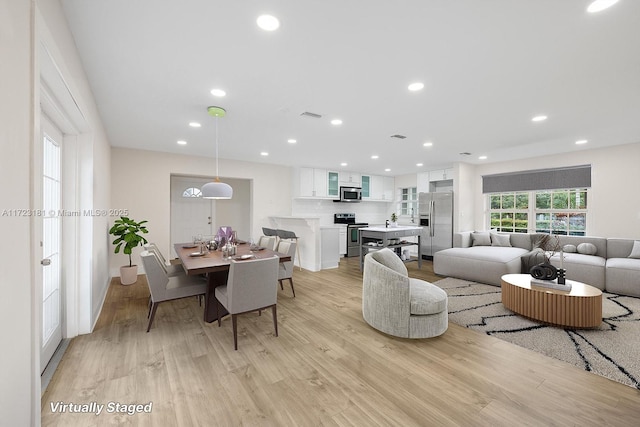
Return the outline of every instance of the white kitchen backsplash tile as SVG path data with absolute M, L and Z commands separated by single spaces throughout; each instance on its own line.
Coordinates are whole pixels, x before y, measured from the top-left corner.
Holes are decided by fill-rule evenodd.
M 333 224 L 335 213 L 356 213 L 356 222 L 366 222 L 370 224 L 384 224 L 386 219 L 388 219 L 392 208 L 396 204 L 392 203 L 371 202 L 349 203 L 336 203 L 331 200 L 313 199 L 293 199 L 292 204 L 292 216 L 308 216 L 320 218 L 320 225 L 326 225 Z

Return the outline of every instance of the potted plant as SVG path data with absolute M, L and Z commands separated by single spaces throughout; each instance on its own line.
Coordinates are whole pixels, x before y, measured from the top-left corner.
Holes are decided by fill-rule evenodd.
M 390 226 L 393 227 L 397 227 L 397 218 L 398 220 L 396 213 L 392 213 L 390 217 Z
M 122 248 L 123 253 L 129 255 L 129 266 L 120 266 L 120 279 L 122 285 L 129 285 L 135 283 L 137 279 L 137 265 L 133 265 L 131 257 L 133 248 L 147 243 L 147 240 L 141 235 L 149 232 L 144 225 L 148 221 L 137 222 L 127 217 L 119 217 L 109 231 L 110 234 L 118 237 L 112 242 L 115 246 L 115 254 L 118 254 Z

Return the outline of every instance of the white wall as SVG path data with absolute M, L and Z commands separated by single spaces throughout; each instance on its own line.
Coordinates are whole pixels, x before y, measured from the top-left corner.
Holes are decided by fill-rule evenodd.
M 559 167 L 586 164 L 592 164 L 592 186 L 589 192 L 587 220 L 587 233 L 592 236 L 640 239 L 640 199 L 637 187 L 640 180 L 640 168 L 638 164 L 640 157 L 640 143 L 597 149 L 583 150 L 572 153 L 481 165 L 468 169 L 469 175 L 465 181 L 471 186 L 474 202 L 474 221 L 472 227 L 462 227 L 458 229 L 486 229 L 485 197 L 482 193 L 482 175 L 537 169 L 548 167 Z
M 135 220 L 149 220 L 147 240 L 155 242 L 167 254 L 171 244 L 170 237 L 170 175 L 212 176 L 214 172 L 212 158 L 190 156 L 113 147 L 111 151 L 111 193 L 112 207 L 120 209 L 128 209 L 130 217 Z M 268 217 L 272 215 L 291 215 L 291 171 L 289 167 L 220 159 L 219 164 L 221 181 L 226 177 L 252 180 L 251 199 L 252 206 L 244 207 L 252 212 L 250 219 L 252 236 L 262 235 L 261 227 L 270 225 Z M 110 267 L 112 276 L 119 276 L 119 267 L 127 262 L 124 254 L 115 255 L 111 246 Z M 134 253 L 133 261 L 139 265 L 139 247 Z M 109 218 L 110 224 L 117 218 Z M 234 226 L 232 222 L 226 225 Z
M 26 426 L 39 424 L 39 399 L 36 388 L 40 376 L 35 371 L 34 348 L 37 338 L 32 301 L 35 293 L 31 272 L 34 267 L 32 255 L 30 221 L 28 217 L 9 216 L 3 215 L 0 219 L 0 228 L 4 242 L 9 244 L 0 245 L 2 299 L 0 297 L 0 320 L 4 349 L 0 353 L 0 424 L 10 426 Z M 3 60 L 0 69 L 0 147 L 2 153 L 0 160 L 0 212 L 6 209 L 27 209 L 31 207 L 30 193 L 31 187 L 30 149 L 33 138 L 33 117 L 31 39 L 31 7 L 29 2 L 18 2 L 11 0 L 0 0 L 0 56 Z
M 88 202 L 108 205 L 110 183 L 108 145 L 92 96 L 71 36 L 57 0 L 22 1 L 0 0 L 0 57 L 4 58 L 0 72 L 0 150 L 0 179 L 3 184 L 0 190 L 1 210 L 42 208 L 34 198 L 34 174 L 39 167 L 33 163 L 34 144 L 40 144 L 40 105 L 39 101 L 40 61 L 40 45 L 44 42 L 56 61 L 65 80 L 90 124 L 91 131 L 78 137 L 83 165 L 79 167 L 79 175 L 92 177 Z M 3 326 L 3 339 L 8 345 L 6 351 L 0 352 L 0 425 L 28 426 L 40 424 L 40 362 L 39 358 L 41 326 L 36 288 L 36 277 L 41 274 L 39 246 L 32 217 L 0 216 L 0 228 L 3 238 L 10 245 L 3 245 L 0 254 L 2 261 L 0 282 L 3 286 L 3 296 L 0 300 L 0 321 Z M 107 221 L 88 219 L 85 223 L 87 250 L 91 255 L 85 265 L 86 277 L 81 293 L 86 297 L 74 312 L 98 313 L 99 305 L 92 307 L 91 296 L 105 291 L 108 283 L 106 245 L 95 239 L 94 231 Z M 89 331 L 93 320 L 88 315 L 82 327 Z M 94 163 L 94 153 L 103 161 Z

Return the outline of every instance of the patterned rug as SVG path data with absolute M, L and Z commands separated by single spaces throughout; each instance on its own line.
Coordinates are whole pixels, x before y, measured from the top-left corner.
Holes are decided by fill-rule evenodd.
M 608 293 L 603 293 L 603 321 L 599 328 L 585 330 L 556 327 L 527 319 L 508 310 L 501 304 L 501 288 L 453 278 L 447 278 L 434 283 L 446 291 L 448 295 L 449 320 L 457 324 L 480 331 L 492 336 L 578 366 L 588 371 L 627 385 L 640 389 L 640 298 L 631 297 Z

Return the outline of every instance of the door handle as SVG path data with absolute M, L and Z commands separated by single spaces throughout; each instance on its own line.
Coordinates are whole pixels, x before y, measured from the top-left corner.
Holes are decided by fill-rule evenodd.
M 51 263 L 51 259 L 47 258 L 43 259 L 42 259 L 40 263 L 41 263 L 42 266 L 49 266 Z

